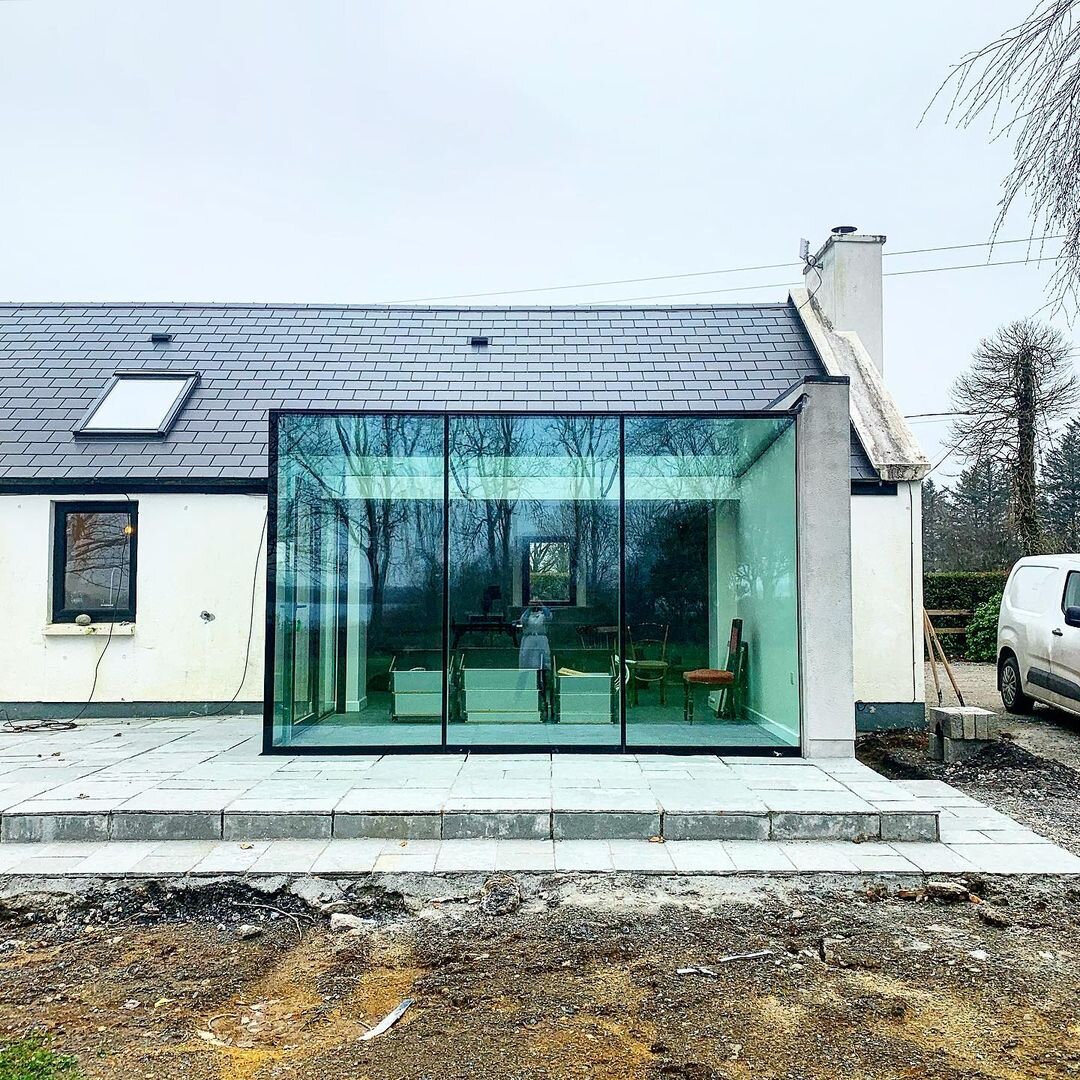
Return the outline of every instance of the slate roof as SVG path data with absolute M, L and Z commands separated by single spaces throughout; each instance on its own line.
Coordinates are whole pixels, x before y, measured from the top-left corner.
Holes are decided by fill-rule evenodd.
M 428 411 L 592 411 L 761 409 L 803 377 L 824 372 L 792 304 L 655 307 L 481 308 L 159 304 L 0 304 L 0 487 L 39 481 L 170 479 L 257 482 L 265 476 L 268 408 L 367 408 Z M 116 370 L 147 369 L 198 370 L 201 381 L 169 434 L 164 438 L 120 440 L 75 436 L 73 429 Z M 878 477 L 853 433 L 853 479 Z M 151 344 L 150 333 L 164 331 L 174 336 L 168 344 Z M 481 349 L 469 344 L 472 335 L 488 335 L 491 344 Z

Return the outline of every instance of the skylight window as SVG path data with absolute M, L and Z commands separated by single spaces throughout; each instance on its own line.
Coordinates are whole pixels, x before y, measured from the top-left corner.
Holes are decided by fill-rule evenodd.
M 108 435 L 164 435 L 169 431 L 198 380 L 198 374 L 193 372 L 145 372 L 117 372 L 103 394 L 93 405 L 76 430 L 80 433 Z

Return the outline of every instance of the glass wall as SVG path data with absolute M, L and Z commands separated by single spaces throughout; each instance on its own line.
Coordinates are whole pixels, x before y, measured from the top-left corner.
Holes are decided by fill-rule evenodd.
M 443 700 L 444 484 L 444 421 L 440 418 L 308 414 L 282 416 L 278 427 L 275 576 L 276 580 L 274 744 L 280 746 L 442 745 Z
M 452 418 L 449 431 L 449 743 L 456 745 L 619 745 L 620 719 L 614 649 L 619 623 L 619 417 L 475 417 Z
M 800 730 L 795 512 L 795 419 L 786 413 L 773 417 L 466 416 L 350 415 L 309 413 L 278 416 L 275 457 L 272 746 L 300 748 L 429 747 L 787 749 L 798 747 Z
M 775 419 L 683 418 L 627 418 L 625 425 L 625 657 L 627 686 L 626 735 L 629 746 L 797 746 L 799 741 L 799 688 L 795 492 L 795 423 L 787 416 Z

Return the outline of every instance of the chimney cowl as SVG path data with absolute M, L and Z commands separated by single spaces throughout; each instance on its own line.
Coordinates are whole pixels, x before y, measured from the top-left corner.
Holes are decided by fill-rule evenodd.
M 844 236 L 853 234 L 858 231 L 856 226 L 850 225 L 839 225 L 832 228 L 831 231 L 832 235 L 837 236 Z

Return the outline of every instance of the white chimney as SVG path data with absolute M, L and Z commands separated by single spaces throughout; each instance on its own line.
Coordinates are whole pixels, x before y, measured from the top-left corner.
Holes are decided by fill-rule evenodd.
M 882 249 L 887 237 L 883 235 L 861 235 L 852 226 L 840 226 L 835 229 L 822 247 L 807 263 L 804 269 L 804 285 L 836 331 L 852 331 L 856 333 L 879 371 L 883 372 Z

